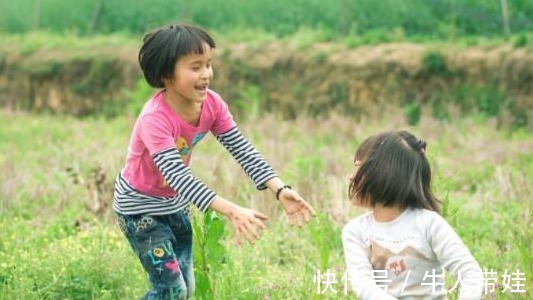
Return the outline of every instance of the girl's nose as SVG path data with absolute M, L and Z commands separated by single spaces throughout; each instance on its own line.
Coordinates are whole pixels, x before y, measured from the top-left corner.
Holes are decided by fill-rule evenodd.
M 204 69 L 200 76 L 203 79 L 208 79 L 210 77 L 210 73 L 208 69 Z
M 211 66 L 209 66 L 204 68 L 202 74 L 201 73 L 202 78 L 211 78 L 213 75 L 213 70 Z

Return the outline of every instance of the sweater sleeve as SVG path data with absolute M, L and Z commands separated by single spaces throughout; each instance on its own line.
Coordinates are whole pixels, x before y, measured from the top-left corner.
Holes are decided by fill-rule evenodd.
M 348 274 L 348 278 L 356 294 L 360 299 L 365 300 L 383 299 L 384 300 L 395 300 L 396 298 L 392 296 L 383 289 L 377 285 L 372 276 L 372 268 L 369 257 L 369 249 L 365 246 L 364 237 L 361 231 L 357 226 L 357 222 L 351 221 L 343 228 L 342 239 Z
M 265 183 L 272 178 L 277 177 L 277 175 L 263 157 L 253 146 L 250 142 L 245 139 L 241 132 L 237 127 L 233 127 L 232 129 L 222 134 L 216 135 L 217 140 L 224 146 L 237 161 L 244 170 L 247 175 L 253 180 L 258 190 L 262 190 L 266 189 Z
M 153 155 L 153 160 L 165 179 L 169 186 L 179 193 L 181 197 L 191 201 L 200 211 L 205 212 L 217 194 L 212 191 L 202 182 L 191 174 L 190 168 L 184 164 L 177 149 L 176 148 L 172 148 Z
M 428 230 L 428 239 L 433 250 L 437 258 L 446 271 L 452 275 L 460 283 L 459 287 L 460 289 L 458 299 L 465 300 L 481 299 L 482 295 L 482 288 L 483 280 L 480 267 L 468 249 L 454 230 L 441 216 L 435 213 L 435 217 L 429 225 Z

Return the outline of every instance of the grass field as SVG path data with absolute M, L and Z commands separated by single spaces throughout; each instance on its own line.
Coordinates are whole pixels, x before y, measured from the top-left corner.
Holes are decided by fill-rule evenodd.
M 197 297 L 220 299 L 354 299 L 352 292 L 345 293 L 342 277 L 345 270 L 341 241 L 341 228 L 349 220 L 364 211 L 352 207 L 347 200 L 347 179 L 356 147 L 367 136 L 381 130 L 407 128 L 428 141 L 428 154 L 435 171 L 434 185 L 437 196 L 445 200 L 444 215 L 463 239 L 483 269 L 494 271 L 484 276 L 496 286 L 489 299 L 531 299 L 533 295 L 533 228 L 532 221 L 533 187 L 533 133 L 523 130 L 498 130 L 491 120 L 473 116 L 451 122 L 437 121 L 423 117 L 417 127 L 408 127 L 401 113 L 391 112 L 379 120 L 362 118 L 358 120 L 337 116 L 311 119 L 303 117 L 288 122 L 273 115 L 265 115 L 240 123 L 241 129 L 274 167 L 285 181 L 291 184 L 316 208 L 318 215 L 308 227 L 289 229 L 281 210 L 269 192 L 258 192 L 230 156 L 212 137 L 197 147 L 192 162 L 192 172 L 225 198 L 261 211 L 270 216 L 269 227 L 255 246 L 235 246 L 231 226 L 212 215 L 205 218 L 195 212 L 196 231 L 195 254 L 198 286 Z M 0 111 L 0 299 L 136 299 L 148 289 L 146 277 L 126 241 L 114 223 L 110 201 L 114 177 L 123 165 L 131 126 L 135 120 L 131 117 L 78 119 L 65 116 L 39 115 Z M 337 283 L 328 288 L 313 277 L 324 272 L 336 273 Z M 511 282 L 504 281 L 511 274 Z

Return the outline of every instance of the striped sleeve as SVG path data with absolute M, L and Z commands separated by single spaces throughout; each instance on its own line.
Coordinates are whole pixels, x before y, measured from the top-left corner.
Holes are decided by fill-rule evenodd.
M 117 212 L 124 215 L 149 214 L 152 215 L 164 215 L 173 213 L 182 210 L 188 213 L 188 207 L 191 202 L 177 195 L 170 197 L 163 197 L 143 194 L 137 190 L 119 173 L 116 179 L 115 184 L 113 208 Z
M 176 148 L 172 148 L 153 155 L 153 159 L 169 186 L 179 193 L 181 197 L 187 199 L 193 203 L 200 211 L 205 212 L 214 199 L 216 194 L 197 178 L 192 175 L 189 167 L 184 164 Z
M 235 127 L 225 133 L 216 136 L 217 140 L 224 146 L 237 161 L 244 170 L 247 175 L 252 179 L 258 189 L 261 190 L 267 189 L 265 183 L 272 178 L 277 177 L 277 175 L 258 151 L 254 148 L 250 142 L 246 140 L 238 128 Z

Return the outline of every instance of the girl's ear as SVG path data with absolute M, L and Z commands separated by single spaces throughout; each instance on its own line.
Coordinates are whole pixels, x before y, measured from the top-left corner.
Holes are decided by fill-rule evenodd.
M 170 85 L 171 79 L 172 78 L 164 78 L 166 77 L 162 78 L 162 81 L 165 87 L 169 85 Z

